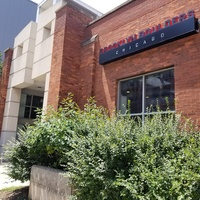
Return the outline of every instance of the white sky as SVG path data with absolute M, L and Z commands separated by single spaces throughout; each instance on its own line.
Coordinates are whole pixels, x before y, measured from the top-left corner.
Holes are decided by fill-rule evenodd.
M 127 0 L 80 0 L 94 8 L 103 13 L 105 13 L 116 7 L 126 1 Z M 43 1 L 41 0 L 31 0 L 39 4 L 40 3 Z

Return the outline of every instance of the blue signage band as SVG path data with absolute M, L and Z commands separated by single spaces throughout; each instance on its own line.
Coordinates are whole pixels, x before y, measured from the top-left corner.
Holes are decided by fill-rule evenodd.
M 150 49 L 167 43 L 176 40 L 193 34 L 198 32 L 198 20 L 194 17 L 193 17 L 188 18 L 188 19 L 168 27 L 161 29 L 158 31 L 151 34 L 138 39 L 132 42 L 128 43 L 125 44 L 119 47 L 100 54 L 99 59 L 99 64 L 103 65 L 123 58 L 142 52 L 142 51 Z

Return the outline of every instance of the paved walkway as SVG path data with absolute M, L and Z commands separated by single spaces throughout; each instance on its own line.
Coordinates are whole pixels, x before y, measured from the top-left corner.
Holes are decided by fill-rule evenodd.
M 12 179 L 6 174 L 7 172 L 7 170 L 6 163 L 0 163 L 0 190 L 6 188 L 14 186 L 27 186 L 29 185 L 29 181 L 24 183 L 20 182 L 21 181 L 16 181 Z

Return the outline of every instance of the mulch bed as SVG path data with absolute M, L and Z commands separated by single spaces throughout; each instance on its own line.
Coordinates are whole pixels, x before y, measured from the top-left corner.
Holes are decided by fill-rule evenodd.
M 24 188 L 17 189 L 12 192 L 4 191 L 0 191 L 0 200 L 28 200 L 28 188 L 30 187 L 22 187 Z

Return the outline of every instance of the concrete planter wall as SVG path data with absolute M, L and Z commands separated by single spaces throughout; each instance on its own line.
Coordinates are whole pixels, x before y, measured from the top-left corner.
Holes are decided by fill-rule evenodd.
M 34 200 L 69 200 L 69 197 L 72 193 L 72 189 L 69 185 L 69 179 L 65 177 L 64 178 L 64 173 L 63 171 L 50 168 L 41 166 L 33 166 L 31 170 L 30 184 L 29 191 L 29 199 Z

